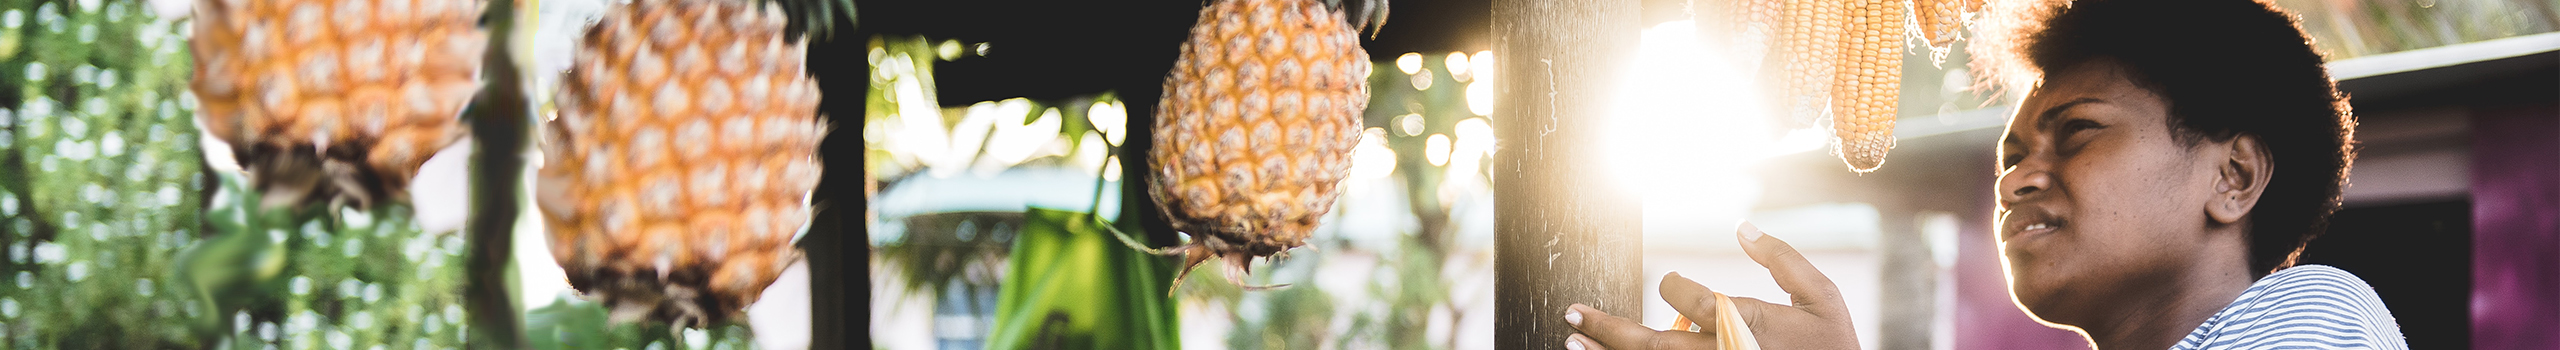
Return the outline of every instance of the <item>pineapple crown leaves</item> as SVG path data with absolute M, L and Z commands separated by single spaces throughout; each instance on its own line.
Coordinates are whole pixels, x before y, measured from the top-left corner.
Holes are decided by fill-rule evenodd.
M 859 18 L 853 0 L 759 0 L 758 4 L 764 6 L 779 6 L 786 15 L 792 18 L 785 31 L 791 38 L 806 35 L 814 35 L 821 39 L 831 38 L 834 27 L 840 17 L 848 26 L 857 23 Z
M 1347 21 L 1356 28 L 1370 32 L 1372 39 L 1382 30 L 1389 13 L 1389 0 L 1324 0 L 1327 6 L 1339 11 L 1348 13 Z
M 1322 4 L 1335 11 L 1347 13 L 1346 22 L 1356 28 L 1370 32 L 1373 39 L 1378 32 L 1382 30 L 1388 16 L 1389 0 L 1322 0 Z

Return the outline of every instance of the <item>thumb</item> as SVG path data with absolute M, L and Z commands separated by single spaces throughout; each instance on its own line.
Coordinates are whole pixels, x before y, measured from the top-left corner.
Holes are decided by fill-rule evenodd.
M 1762 231 L 1752 223 L 1743 222 L 1736 228 L 1740 245 L 1754 261 L 1769 269 L 1773 278 L 1782 290 L 1790 294 L 1791 303 L 1808 312 L 1828 319 L 1843 320 L 1848 316 L 1842 297 L 1835 284 L 1824 275 L 1799 252 L 1789 244 Z

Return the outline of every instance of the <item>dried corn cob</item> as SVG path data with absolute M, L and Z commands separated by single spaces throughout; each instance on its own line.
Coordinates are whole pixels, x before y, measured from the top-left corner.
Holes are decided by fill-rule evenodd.
M 1962 0 L 1914 0 L 1915 15 L 1919 29 L 1933 48 L 1943 48 L 1952 44 L 1958 37 L 1964 15 Z
M 1728 31 L 1727 39 L 1745 66 L 1758 66 L 1775 40 L 1772 36 L 1778 33 L 1783 0 L 1731 0 L 1725 3 L 1725 15 L 1723 24 Z
M 1784 88 L 1785 108 L 1791 121 L 1804 122 L 1822 119 L 1827 113 L 1825 104 L 1833 98 L 1832 80 L 1838 73 L 1842 47 L 1841 34 L 1848 16 L 1844 11 L 1845 1 L 1833 0 L 1786 0 L 1781 13 L 1785 22 L 1779 33 L 1784 67 L 1780 74 Z
M 1902 47 L 1908 28 L 1905 15 L 1910 12 L 1910 3 L 1903 0 L 1854 0 L 1849 8 L 1849 27 L 1840 38 L 1843 48 L 1832 96 L 1833 128 L 1838 141 L 1837 150 L 1853 171 L 1864 172 L 1873 171 L 1883 163 L 1886 153 L 1894 146 L 1893 131 L 1899 92 Z

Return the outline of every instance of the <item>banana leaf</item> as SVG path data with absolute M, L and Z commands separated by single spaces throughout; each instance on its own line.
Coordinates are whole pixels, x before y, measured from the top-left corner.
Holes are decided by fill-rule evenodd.
M 1088 213 L 1032 208 L 1026 212 L 1025 226 L 1017 237 L 999 294 L 996 318 L 987 343 L 989 349 L 1179 349 L 1175 303 L 1168 294 L 1178 261 L 1137 251 L 1116 241 L 1097 219 Z

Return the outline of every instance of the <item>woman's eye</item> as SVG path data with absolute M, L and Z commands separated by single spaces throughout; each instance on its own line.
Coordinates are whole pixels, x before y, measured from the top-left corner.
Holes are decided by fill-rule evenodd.
M 2081 131 L 2103 128 L 2104 127 L 2096 122 L 2084 119 L 2074 119 L 2065 122 L 2059 129 L 2057 134 L 2067 137 L 2071 136 Z

